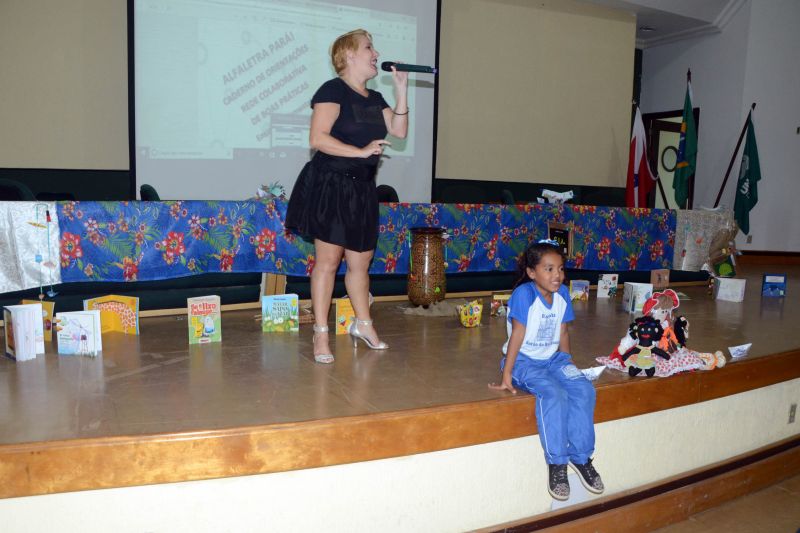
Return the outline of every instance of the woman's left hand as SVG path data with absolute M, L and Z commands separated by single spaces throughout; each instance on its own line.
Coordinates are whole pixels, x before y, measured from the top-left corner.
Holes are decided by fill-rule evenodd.
M 391 68 L 392 72 L 392 76 L 393 82 L 397 90 L 404 90 L 407 88 L 408 80 L 408 72 L 402 71 L 397 71 L 394 65 Z M 400 60 L 395 63 L 402 63 Z

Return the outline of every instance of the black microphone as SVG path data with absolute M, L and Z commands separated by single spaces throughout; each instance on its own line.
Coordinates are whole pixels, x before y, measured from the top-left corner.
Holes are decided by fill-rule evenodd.
M 398 63 L 389 61 L 384 61 L 381 65 L 382 70 L 389 72 L 391 72 L 393 66 L 397 71 L 412 72 L 427 73 L 438 74 L 438 68 L 429 66 L 418 65 Z

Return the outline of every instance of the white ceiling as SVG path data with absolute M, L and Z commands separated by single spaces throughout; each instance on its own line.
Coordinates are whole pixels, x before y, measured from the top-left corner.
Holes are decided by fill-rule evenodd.
M 705 34 L 719 32 L 746 0 L 584 0 L 584 1 L 635 14 L 637 18 L 637 48 L 647 48 Z

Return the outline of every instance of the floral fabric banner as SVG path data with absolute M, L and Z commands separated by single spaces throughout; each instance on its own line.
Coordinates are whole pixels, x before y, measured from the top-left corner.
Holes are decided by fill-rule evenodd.
M 281 198 L 252 201 L 76 202 L 59 202 L 60 260 L 63 281 L 136 281 L 165 279 L 209 272 L 261 272 L 307 276 L 314 266 L 313 244 L 283 229 L 287 201 Z M 411 227 L 441 227 L 447 231 L 445 258 L 448 272 L 516 271 L 517 259 L 530 242 L 548 237 L 548 222 L 558 222 L 572 232 L 573 250 L 566 267 L 599 270 L 646 270 L 672 267 L 676 222 L 675 211 L 564 205 L 521 204 L 514 206 L 494 204 L 419 204 L 397 203 L 381 205 L 379 239 L 370 273 L 408 273 Z

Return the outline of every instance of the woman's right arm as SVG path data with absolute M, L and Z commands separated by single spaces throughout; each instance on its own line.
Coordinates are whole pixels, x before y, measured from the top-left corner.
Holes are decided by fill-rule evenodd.
M 340 104 L 325 102 L 314 104 L 312 113 L 309 142 L 311 147 L 329 155 L 359 158 L 366 158 L 372 155 L 380 155 L 383 151 L 383 146 L 390 143 L 382 139 L 374 140 L 362 148 L 346 144 L 333 137 L 330 133 L 340 111 Z

